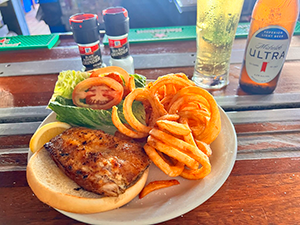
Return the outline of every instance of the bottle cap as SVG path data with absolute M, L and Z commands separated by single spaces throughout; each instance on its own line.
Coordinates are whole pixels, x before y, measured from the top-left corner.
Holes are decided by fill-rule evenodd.
M 129 31 L 129 20 L 128 13 L 126 9 L 122 7 L 110 7 L 102 11 L 105 27 L 106 34 L 109 36 L 120 36 L 128 33 Z
M 98 16 L 95 14 L 90 14 L 81 13 L 73 15 L 69 18 L 69 21 L 71 28 L 73 32 L 73 36 L 76 43 L 83 44 L 93 43 L 94 42 L 99 40 L 99 27 Z

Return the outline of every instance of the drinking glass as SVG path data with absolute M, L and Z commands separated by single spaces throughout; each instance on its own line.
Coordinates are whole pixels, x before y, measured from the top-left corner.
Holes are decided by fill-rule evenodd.
M 195 63 L 194 73 L 192 79 L 200 87 L 207 89 L 219 89 L 229 84 L 229 67 L 233 41 L 235 37 L 236 31 L 240 18 L 240 16 L 244 0 L 197 0 L 197 23 L 196 27 L 197 37 L 197 55 Z

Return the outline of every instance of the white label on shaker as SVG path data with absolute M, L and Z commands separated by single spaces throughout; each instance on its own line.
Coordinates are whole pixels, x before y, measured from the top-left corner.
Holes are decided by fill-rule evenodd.
M 266 83 L 272 80 L 279 74 L 281 70 L 286 57 L 290 41 L 289 34 L 285 28 L 278 26 L 269 26 L 258 30 L 252 37 L 249 42 L 246 52 L 245 62 L 246 66 L 246 70 L 250 78 L 254 81 L 258 83 Z

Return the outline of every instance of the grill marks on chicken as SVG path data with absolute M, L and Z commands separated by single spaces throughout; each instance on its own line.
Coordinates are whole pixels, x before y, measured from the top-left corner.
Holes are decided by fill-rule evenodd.
M 81 187 L 88 191 L 90 191 L 105 196 L 117 196 L 125 192 L 127 188 L 134 184 L 148 167 L 150 163 L 150 161 L 140 144 L 107 134 L 100 130 L 96 130 L 80 127 L 74 127 L 65 131 L 61 134 L 55 137 L 43 146 L 49 151 L 52 158 L 61 170 Z

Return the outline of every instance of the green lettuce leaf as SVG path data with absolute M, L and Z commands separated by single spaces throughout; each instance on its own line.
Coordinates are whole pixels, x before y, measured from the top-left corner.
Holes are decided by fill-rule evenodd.
M 58 96 L 61 96 L 65 98 L 72 99 L 72 93 L 74 89 L 77 84 L 90 76 L 90 74 L 86 72 L 77 71 L 71 70 L 66 70 L 68 71 L 63 71 L 58 75 L 58 79 L 55 85 L 54 92 L 51 98 L 50 102 L 56 100 L 54 99 Z
M 130 76 L 133 76 L 135 81 L 135 87 L 138 88 L 142 88 L 146 86 L 146 77 L 142 75 L 136 74 L 130 74 Z
M 56 119 L 60 121 L 65 122 L 73 126 L 82 126 L 95 129 L 100 129 L 108 133 L 113 134 L 116 130 L 112 122 L 111 116 L 112 114 L 112 110 L 96 110 L 89 108 L 78 107 L 73 104 L 71 99 L 64 98 L 60 96 L 57 96 L 56 100 L 49 103 L 48 107 L 54 111 L 57 115 Z M 141 102 L 134 101 L 132 106 L 135 117 L 142 123 L 145 123 L 145 112 L 144 107 Z M 127 123 L 122 112 L 123 112 L 123 100 L 117 105 L 118 109 L 118 114 L 120 118 L 123 123 Z

